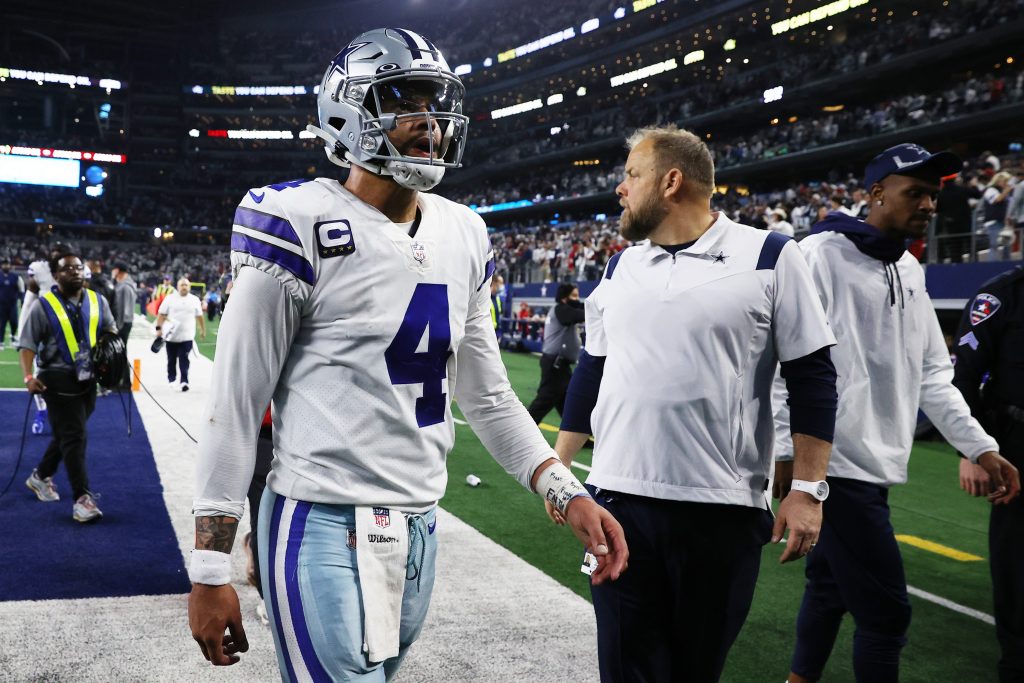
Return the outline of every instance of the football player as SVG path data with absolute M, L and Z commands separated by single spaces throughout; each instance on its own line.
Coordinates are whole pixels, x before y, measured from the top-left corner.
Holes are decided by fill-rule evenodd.
M 273 401 L 274 462 L 262 500 L 257 532 L 262 580 L 282 677 L 286 680 L 390 679 L 422 628 L 434 580 L 436 505 L 446 486 L 445 458 L 453 443 L 452 396 L 494 458 L 521 483 L 562 509 L 577 536 L 602 559 L 591 581 L 615 580 L 626 565 L 627 549 L 620 525 L 596 504 L 544 440 L 507 381 L 489 315 L 489 284 L 495 265 L 484 222 L 470 209 L 428 193 L 462 158 L 468 121 L 462 113 L 463 87 L 433 43 L 408 30 L 373 29 L 353 40 L 328 66 L 318 96 L 319 127 L 308 128 L 322 139 L 331 162 L 351 169 L 345 183 L 332 178 L 289 181 L 250 190 L 235 212 L 231 247 L 235 286 L 219 332 L 217 357 L 197 463 L 196 546 L 190 561 L 189 625 L 205 657 L 215 665 L 234 664 L 248 647 L 231 578 L 229 555 L 253 470 L 259 424 L 269 401 Z

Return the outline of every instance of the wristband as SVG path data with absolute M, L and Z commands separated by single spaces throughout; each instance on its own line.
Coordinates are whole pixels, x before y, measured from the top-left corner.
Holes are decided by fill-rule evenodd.
M 194 583 L 217 586 L 231 583 L 231 558 L 229 554 L 217 551 L 194 549 L 191 553 L 190 564 L 188 572 L 190 581 Z
M 583 496 L 590 497 L 590 495 L 579 481 L 563 463 L 557 462 L 542 471 L 539 476 L 536 489 L 537 493 L 543 497 L 564 515 L 571 500 L 577 497 Z
M 155 330 L 158 331 L 159 331 L 163 328 L 160 326 L 155 326 Z
M 26 375 L 24 378 L 24 383 L 26 384 L 31 381 L 34 377 L 34 376 L 30 374 L 31 375 Z

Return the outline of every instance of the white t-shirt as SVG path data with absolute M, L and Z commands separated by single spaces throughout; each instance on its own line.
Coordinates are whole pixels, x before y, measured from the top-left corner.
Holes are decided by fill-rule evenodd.
M 163 326 L 163 338 L 168 342 L 177 342 L 194 341 L 196 333 L 196 317 L 202 315 L 202 306 L 198 297 L 190 293 L 182 297 L 177 290 L 163 298 L 158 313 L 167 316 L 167 321 Z
M 778 362 L 797 359 L 835 343 L 797 243 L 782 235 L 738 224 L 719 213 L 717 220 L 693 245 L 672 255 L 648 242 L 629 248 L 610 260 L 603 279 L 586 301 L 587 353 L 606 357 L 597 403 L 590 420 L 596 443 L 589 483 L 601 488 L 655 498 L 766 507 L 764 492 L 772 460 L 774 433 L 771 400 L 772 382 Z
M 839 397 L 834 440 L 827 474 L 887 486 L 904 483 L 920 407 L 948 441 L 973 460 L 988 450 L 999 450 L 997 445 L 974 418 L 960 391 L 952 384 L 954 370 L 935 311 L 925 288 L 924 269 L 908 251 L 894 264 L 897 272 L 890 275 L 895 290 L 891 293 L 883 262 L 861 253 L 853 242 L 840 233 L 828 231 L 806 237 L 799 245 L 811 270 L 821 300 L 839 343 L 830 352 L 838 374 L 837 389 Z M 788 410 L 777 391 L 777 460 L 792 458 Z
M 277 494 L 309 502 L 385 506 L 412 512 L 425 510 L 442 498 L 447 482 L 446 457 L 454 442 L 453 397 L 488 451 L 526 488 L 537 466 L 556 456 L 509 385 L 490 318 L 490 283 L 494 259 L 484 221 L 469 209 L 438 196 L 419 193 L 421 221 L 414 237 L 330 178 L 250 190 L 235 213 L 231 246 L 235 285 L 219 331 L 210 397 L 200 437 L 194 512 L 198 515 L 241 515 L 254 464 L 257 427 L 272 398 L 275 460 L 266 485 Z

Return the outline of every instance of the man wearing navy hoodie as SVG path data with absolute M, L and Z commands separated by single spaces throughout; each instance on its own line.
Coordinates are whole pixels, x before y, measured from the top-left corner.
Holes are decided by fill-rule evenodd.
M 1019 471 L 998 453 L 998 446 L 973 417 L 960 392 L 952 385 L 953 369 L 934 308 L 926 292 L 923 268 L 906 249 L 906 241 L 923 237 L 934 210 L 940 179 L 960 171 L 962 161 L 950 152 L 931 154 L 918 145 L 902 144 L 883 151 L 867 165 L 864 184 L 870 193 L 870 211 L 863 221 L 841 212 L 830 212 L 800 244 L 837 341 L 831 353 L 838 376 L 839 399 L 833 448 L 828 470 L 829 497 L 823 504 L 824 519 L 817 545 L 807 557 L 805 593 L 797 620 L 797 638 L 788 682 L 801 683 L 820 680 L 844 614 L 849 611 L 855 622 L 853 665 L 857 682 L 886 683 L 899 680 L 899 657 L 912 616 L 901 556 L 890 520 L 887 498 L 889 486 L 905 483 L 918 410 L 922 409 L 945 438 L 972 461 L 982 466 L 991 480 L 990 502 L 1005 505 L 1020 492 Z M 788 407 L 778 398 L 786 393 L 776 386 L 776 496 L 785 498 L 792 476 Z

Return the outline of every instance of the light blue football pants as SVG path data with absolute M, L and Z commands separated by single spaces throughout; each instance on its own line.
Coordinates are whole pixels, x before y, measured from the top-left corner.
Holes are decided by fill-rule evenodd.
M 408 649 L 418 637 L 424 623 L 434 583 L 436 550 L 436 508 L 420 515 L 393 515 L 394 520 L 407 520 L 410 546 L 402 608 L 399 655 L 383 662 L 369 663 L 364 648 L 364 614 L 355 549 L 350 546 L 350 532 L 354 546 L 355 514 L 353 506 L 306 503 L 280 496 L 267 489 L 262 497 L 258 525 L 259 557 L 265 602 L 274 639 L 282 679 L 289 683 L 308 681 L 357 681 L 361 683 L 379 683 L 392 679 Z

